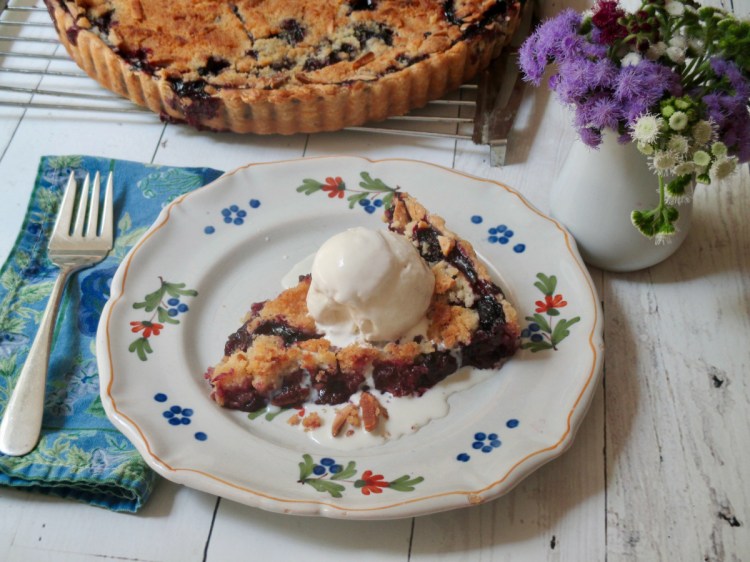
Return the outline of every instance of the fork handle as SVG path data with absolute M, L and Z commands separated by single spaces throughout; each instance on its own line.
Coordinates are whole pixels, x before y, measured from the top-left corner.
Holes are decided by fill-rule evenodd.
M 0 423 L 0 452 L 12 456 L 22 456 L 33 450 L 39 439 L 44 407 L 44 399 L 50 350 L 59 306 L 68 276 L 76 268 L 64 266 L 57 277 L 41 320 L 38 331 Z

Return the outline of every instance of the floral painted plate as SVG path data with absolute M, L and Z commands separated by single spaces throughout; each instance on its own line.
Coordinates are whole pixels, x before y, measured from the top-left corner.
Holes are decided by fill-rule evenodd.
M 284 513 L 365 519 L 406 517 L 478 504 L 505 493 L 537 467 L 561 454 L 569 446 L 594 393 L 602 361 L 601 313 L 593 284 L 569 234 L 508 187 L 429 164 L 404 160 L 373 161 L 349 157 L 331 157 L 246 166 L 170 203 L 122 263 L 114 278 L 97 339 L 103 405 L 112 421 L 131 440 L 151 466 L 167 479 L 253 506 Z M 522 348 L 500 371 L 485 373 L 480 383 L 449 395 L 447 415 L 433 419 L 416 431 L 377 445 L 343 450 L 312 440 L 309 434 L 286 423 L 290 415 L 254 415 L 222 409 L 211 400 L 203 372 L 220 358 L 227 335 L 235 331 L 252 303 L 274 297 L 281 289 L 280 280 L 330 236 L 353 226 L 384 228 L 381 217 L 394 189 L 409 191 L 462 237 L 470 241 L 520 313 L 523 325 Z

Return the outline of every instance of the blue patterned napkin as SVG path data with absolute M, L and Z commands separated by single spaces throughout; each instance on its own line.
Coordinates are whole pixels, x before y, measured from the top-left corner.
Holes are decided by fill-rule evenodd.
M 163 207 L 175 198 L 216 179 L 223 172 L 206 168 L 177 168 L 82 156 L 59 156 L 42 158 L 22 229 L 7 261 L 0 270 L 0 416 L 4 410 L 17 377 L 28 353 L 58 269 L 47 260 L 46 249 L 64 187 L 72 170 L 81 180 L 86 172 L 101 171 L 103 179 L 113 169 L 115 180 L 115 246 L 109 257 L 99 264 L 72 276 L 66 288 L 58 318 L 50 361 L 41 440 L 36 449 L 24 457 L 11 457 L 0 454 L 0 484 L 71 498 L 119 511 L 137 511 L 149 497 L 154 481 L 154 475 L 129 441 L 112 426 L 105 414 L 99 398 L 99 382 L 95 353 L 95 336 L 101 311 L 108 297 L 111 279 L 121 259 L 151 224 Z

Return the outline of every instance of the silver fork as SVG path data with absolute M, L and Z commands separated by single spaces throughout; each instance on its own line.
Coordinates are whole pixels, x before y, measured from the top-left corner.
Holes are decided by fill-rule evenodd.
M 106 186 L 101 224 L 99 229 L 100 174 L 96 172 L 89 198 L 90 180 L 87 173 L 80 195 L 74 224 L 73 219 L 77 190 L 77 185 L 74 174 L 70 176 L 48 247 L 48 254 L 51 260 L 60 270 L 41 320 L 38 331 L 7 406 L 0 427 L 0 451 L 6 455 L 17 456 L 25 455 L 35 447 L 39 439 L 44 405 L 44 395 L 51 343 L 59 305 L 66 282 L 71 273 L 98 263 L 108 254 L 113 244 L 113 180 L 111 171 Z

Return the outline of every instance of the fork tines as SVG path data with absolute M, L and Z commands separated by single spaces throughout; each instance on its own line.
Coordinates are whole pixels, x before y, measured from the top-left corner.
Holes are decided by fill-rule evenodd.
M 71 224 L 77 193 L 77 184 L 74 171 L 68 181 L 52 236 L 53 239 L 59 237 L 77 239 L 87 239 L 100 238 L 111 243 L 113 231 L 113 214 L 111 201 L 113 196 L 113 177 L 110 171 L 106 185 L 101 222 L 101 229 L 99 229 L 100 195 L 100 175 L 97 171 L 91 186 L 90 175 L 86 174 L 78 199 L 78 207 L 75 222 L 71 229 Z

